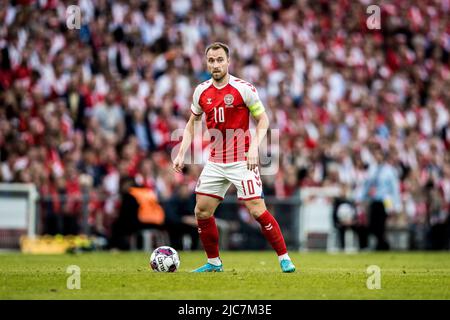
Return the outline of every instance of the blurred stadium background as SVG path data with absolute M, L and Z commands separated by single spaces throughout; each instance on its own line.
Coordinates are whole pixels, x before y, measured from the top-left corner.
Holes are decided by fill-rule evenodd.
M 367 26 L 369 0 L 303 1 L 230 1 L 226 0 L 118 1 L 0 0 L 0 247 L 18 249 L 22 235 L 88 235 L 96 248 L 145 249 L 164 244 L 186 250 L 199 248 L 192 216 L 195 202 L 193 191 L 202 165 L 189 165 L 183 175 L 172 172 L 170 153 L 177 142 L 171 140 L 171 132 L 184 126 L 190 114 L 190 102 L 195 85 L 209 78 L 204 64 L 204 49 L 210 42 L 221 41 L 231 46 L 231 73 L 255 85 L 271 119 L 271 128 L 280 132 L 279 144 L 270 146 L 270 152 L 280 168 L 275 175 L 263 176 L 266 199 L 282 228 L 290 249 L 357 250 L 393 249 L 400 250 L 449 249 L 450 175 L 450 0 L 380 1 L 381 26 L 380 30 L 369 30 Z M 237 199 L 230 195 L 217 212 L 223 247 L 230 250 L 265 249 L 266 244 L 259 230 Z M 390 171 L 393 188 L 381 200 L 388 217 L 374 218 L 370 187 L 371 169 L 377 167 L 377 151 Z M 68 29 L 67 7 L 77 4 L 81 10 L 81 29 Z M 387 245 L 377 243 L 378 230 L 383 231 Z

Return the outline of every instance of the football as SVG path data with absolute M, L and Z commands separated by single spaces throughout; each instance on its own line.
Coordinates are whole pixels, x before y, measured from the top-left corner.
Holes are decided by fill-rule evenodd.
M 180 263 L 180 259 L 178 254 L 176 250 L 171 247 L 167 246 L 162 246 L 155 249 L 152 253 L 150 257 L 150 265 L 153 270 L 157 272 L 174 272 L 178 270 Z

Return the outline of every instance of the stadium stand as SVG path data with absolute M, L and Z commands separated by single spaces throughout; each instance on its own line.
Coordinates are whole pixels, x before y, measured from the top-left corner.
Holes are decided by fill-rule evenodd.
M 162 202 L 171 199 L 178 185 L 183 184 L 193 190 L 202 165 L 189 166 L 184 175 L 172 173 L 170 153 L 176 142 L 171 140 L 172 130 L 183 128 L 190 114 L 190 103 L 194 86 L 208 77 L 204 65 L 204 48 L 213 41 L 227 42 L 232 49 L 231 73 L 254 84 L 269 114 L 272 129 L 280 130 L 280 145 L 270 149 L 280 156 L 280 169 L 276 175 L 263 177 L 267 194 L 281 199 L 289 197 L 302 187 L 338 185 L 348 189 L 360 213 L 364 214 L 364 201 L 360 194 L 374 159 L 373 146 L 380 146 L 387 156 L 386 160 L 396 171 L 400 185 L 401 208 L 389 214 L 388 228 L 408 230 L 412 236 L 408 249 L 449 249 L 450 177 L 450 0 L 398 1 L 382 5 L 381 30 L 369 30 L 366 25 L 366 1 L 305 1 L 226 1 L 177 0 L 167 1 L 96 1 L 80 0 L 81 30 L 69 30 L 66 25 L 68 1 L 48 0 L 0 1 L 0 182 L 36 183 L 42 198 L 42 233 L 80 233 L 81 194 L 88 193 L 89 224 L 93 232 L 109 236 L 120 206 L 119 183 L 125 177 L 132 177 L 137 185 L 154 189 Z

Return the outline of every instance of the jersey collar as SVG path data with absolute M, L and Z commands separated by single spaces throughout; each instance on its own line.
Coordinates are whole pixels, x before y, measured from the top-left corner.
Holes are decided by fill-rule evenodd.
M 219 90 L 224 88 L 230 83 L 232 76 L 231 74 L 227 74 L 229 75 L 228 82 L 221 86 L 222 87 L 217 87 L 214 83 L 214 81 L 211 77 L 212 83 L 212 84 L 215 88 Z

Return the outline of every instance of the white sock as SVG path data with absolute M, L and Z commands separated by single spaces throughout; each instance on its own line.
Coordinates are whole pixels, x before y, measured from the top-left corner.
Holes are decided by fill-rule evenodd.
M 286 254 L 285 254 L 278 256 L 279 263 L 281 260 L 291 260 L 287 252 Z
M 215 266 L 219 266 L 223 264 L 222 263 L 219 257 L 215 257 L 217 258 L 208 258 L 208 263 L 209 263 Z

